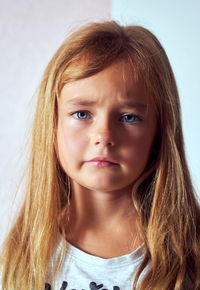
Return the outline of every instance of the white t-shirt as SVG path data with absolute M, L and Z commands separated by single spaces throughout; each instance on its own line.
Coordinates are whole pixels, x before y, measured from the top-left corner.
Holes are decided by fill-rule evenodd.
M 143 258 L 144 245 L 129 254 L 118 257 L 106 259 L 91 255 L 71 245 L 63 239 L 63 240 L 59 246 L 56 255 L 58 255 L 62 247 L 62 243 L 66 243 L 66 247 L 65 251 L 66 257 L 63 264 L 54 281 L 54 272 L 52 269 L 52 265 L 50 262 L 48 269 L 46 278 L 45 289 L 48 290 L 93 290 L 132 290 L 135 273 Z M 140 277 L 140 280 L 144 274 L 143 272 Z

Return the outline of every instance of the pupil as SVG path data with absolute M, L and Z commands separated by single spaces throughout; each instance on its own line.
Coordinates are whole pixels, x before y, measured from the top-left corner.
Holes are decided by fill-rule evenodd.
M 80 112 L 79 114 L 81 118 L 84 118 L 85 116 L 85 112 Z
M 127 115 L 126 118 L 128 121 L 132 121 L 133 120 L 133 116 L 129 115 Z

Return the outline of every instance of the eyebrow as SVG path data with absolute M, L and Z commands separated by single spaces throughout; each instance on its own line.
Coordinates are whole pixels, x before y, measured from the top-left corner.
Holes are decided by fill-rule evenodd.
M 72 99 L 67 101 L 65 104 L 83 106 L 92 106 L 98 103 L 96 101 L 88 100 L 84 100 L 81 98 L 74 98 Z M 121 103 L 120 107 L 125 108 L 137 108 L 143 110 L 145 110 L 147 108 L 147 104 L 142 103 L 138 102 L 124 101 L 126 102 Z

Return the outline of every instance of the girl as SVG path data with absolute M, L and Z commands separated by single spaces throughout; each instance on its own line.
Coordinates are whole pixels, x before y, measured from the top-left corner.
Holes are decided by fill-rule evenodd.
M 110 289 L 120 290 L 141 289 L 200 289 L 200 210 L 194 194 L 185 158 L 181 122 L 179 98 L 173 73 L 164 49 L 154 35 L 146 29 L 138 26 L 121 26 L 114 21 L 91 24 L 79 30 L 66 40 L 58 50 L 48 65 L 38 91 L 38 101 L 35 115 L 30 162 L 25 201 L 17 220 L 5 242 L 2 254 L 2 289 L 8 289 Z

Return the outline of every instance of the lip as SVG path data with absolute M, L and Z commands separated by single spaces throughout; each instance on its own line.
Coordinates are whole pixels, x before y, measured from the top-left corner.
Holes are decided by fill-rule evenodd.
M 97 157 L 92 159 L 86 162 L 89 163 L 96 167 L 109 167 L 114 166 L 119 164 L 117 163 L 113 160 L 109 158 L 105 157 Z

